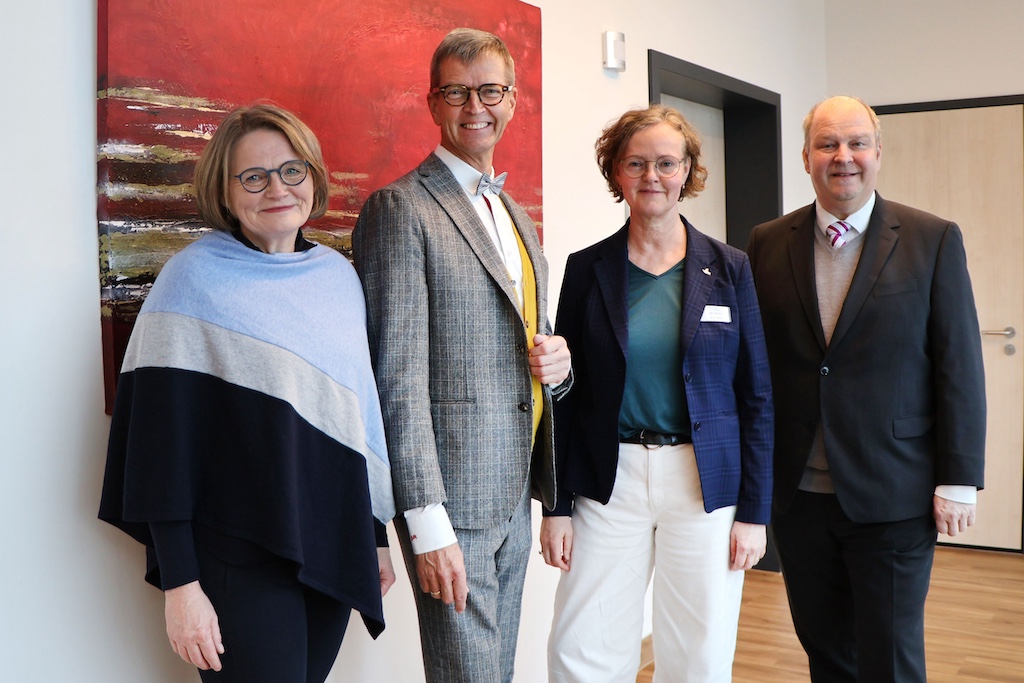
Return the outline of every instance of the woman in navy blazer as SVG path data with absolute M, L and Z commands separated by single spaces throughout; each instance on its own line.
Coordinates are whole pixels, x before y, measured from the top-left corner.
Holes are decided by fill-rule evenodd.
M 630 219 L 615 235 L 568 257 L 556 326 L 573 351 L 574 388 L 555 409 L 560 492 L 555 510 L 545 513 L 540 542 L 546 563 L 562 569 L 549 648 L 550 682 L 608 683 L 634 681 L 639 665 L 644 596 L 655 565 L 653 635 L 659 681 L 730 681 L 743 576 L 765 553 L 772 484 L 773 411 L 766 346 L 749 263 L 744 253 L 701 234 L 678 213 L 677 203 L 702 191 L 707 172 L 700 162 L 700 135 L 676 110 L 660 105 L 628 112 L 606 129 L 597 143 L 597 159 L 613 195 L 630 206 Z

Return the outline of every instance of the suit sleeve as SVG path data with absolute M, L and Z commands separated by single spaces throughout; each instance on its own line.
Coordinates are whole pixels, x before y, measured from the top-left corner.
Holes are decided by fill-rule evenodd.
M 936 484 L 971 485 L 983 488 L 984 455 L 986 424 L 986 403 L 980 331 L 961 232 L 956 224 L 948 223 L 940 245 L 931 290 L 931 312 L 928 332 L 933 358 L 935 396 L 936 454 Z
M 412 202 L 398 190 L 387 188 L 373 193 L 362 209 L 353 233 L 353 248 L 355 264 L 362 280 L 367 306 L 367 324 L 371 357 L 376 375 L 387 434 L 397 508 L 401 511 L 446 501 L 446 494 L 438 461 L 429 390 L 429 299 L 425 269 L 425 246 L 421 222 Z
M 582 325 L 579 295 L 578 271 L 574 257 L 570 256 L 567 261 L 557 308 L 555 333 L 566 339 L 567 346 L 572 354 L 573 371 L 571 376 L 574 384 L 586 375 L 586 354 L 580 329 Z M 556 507 L 552 510 L 543 510 L 544 516 L 568 516 L 572 514 L 574 495 L 564 487 L 567 459 L 574 421 L 573 414 L 576 402 L 581 392 L 577 387 L 574 392 L 569 392 L 562 395 L 554 407 L 555 425 L 555 441 L 557 480 L 559 484 Z
M 748 259 L 752 274 L 756 271 L 757 249 L 758 248 L 757 239 L 759 232 L 757 226 L 752 230 L 748 237 L 748 242 L 745 249 Z
M 738 521 L 767 525 L 770 520 L 773 479 L 774 416 L 770 370 L 764 334 L 749 260 L 744 256 L 737 284 L 737 293 L 741 330 L 739 353 L 734 387 L 740 424 L 741 466 L 741 479 L 736 515 Z

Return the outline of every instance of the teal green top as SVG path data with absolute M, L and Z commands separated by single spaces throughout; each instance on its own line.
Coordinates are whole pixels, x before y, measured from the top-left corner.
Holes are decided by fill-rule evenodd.
M 660 276 L 653 275 L 628 262 L 629 305 L 628 324 L 628 343 L 625 386 L 619 414 L 619 438 L 633 436 L 642 429 L 667 434 L 690 435 L 689 415 L 682 375 L 681 331 L 685 258 Z

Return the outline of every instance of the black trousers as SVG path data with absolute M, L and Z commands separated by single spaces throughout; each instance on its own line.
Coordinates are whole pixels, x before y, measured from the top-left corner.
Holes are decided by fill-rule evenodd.
M 214 553 L 202 543 L 197 543 L 201 585 L 217 612 L 225 651 L 221 656 L 222 672 L 199 671 L 203 683 L 323 683 L 335 661 L 349 621 L 350 608 L 324 594 L 302 585 L 297 579 L 295 564 L 266 553 L 263 557 L 246 554 L 244 564 L 228 561 Z
M 938 533 L 932 515 L 889 523 L 861 524 L 849 520 L 840 508 L 836 496 L 798 491 L 786 513 L 774 512 L 772 523 L 796 632 L 808 656 L 812 682 L 818 683 L 925 683 L 924 610 Z

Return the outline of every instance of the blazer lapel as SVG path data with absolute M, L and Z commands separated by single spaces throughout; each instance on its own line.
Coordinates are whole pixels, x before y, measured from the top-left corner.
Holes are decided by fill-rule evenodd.
M 717 263 L 707 237 L 696 231 L 690 223 L 683 218 L 687 236 L 686 254 L 684 266 L 683 305 L 681 327 L 681 353 L 684 358 L 695 335 L 705 308 L 709 300 L 712 287 L 717 275 Z
M 810 204 L 802 217 L 795 217 L 788 243 L 789 252 L 796 288 L 806 316 L 822 352 L 827 346 L 823 332 L 817 298 L 814 263 L 815 219 L 815 204 Z
M 849 329 L 865 302 L 898 240 L 897 232 L 898 222 L 888 209 L 885 203 L 880 196 L 876 196 L 876 204 L 871 215 L 864 239 L 863 249 L 831 339 L 834 347 Z
M 593 266 L 595 277 L 615 336 L 624 358 L 627 358 L 628 344 L 628 277 L 627 264 L 628 258 L 627 243 L 629 220 L 608 242 Z
M 461 186 L 448 169 L 435 155 L 431 154 L 420 166 L 418 170 L 421 176 L 421 182 L 451 219 L 454 225 L 461 233 L 487 272 L 506 295 L 517 311 L 521 314 L 518 297 L 504 264 L 480 219 Z
M 538 313 L 542 326 L 547 317 L 547 267 L 539 240 L 537 231 L 532 219 L 526 211 L 513 202 L 507 194 L 502 192 L 500 197 L 523 243 L 531 262 L 535 277 L 538 302 Z M 509 289 L 515 296 L 515 291 L 510 284 Z M 517 297 L 512 299 L 517 302 Z

